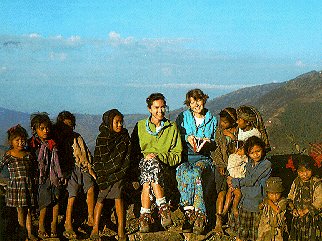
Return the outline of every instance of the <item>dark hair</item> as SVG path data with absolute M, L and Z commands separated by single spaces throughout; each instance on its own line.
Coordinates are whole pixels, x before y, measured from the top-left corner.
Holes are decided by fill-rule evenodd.
M 11 144 L 12 140 L 16 138 L 17 137 L 21 137 L 25 139 L 26 141 L 28 137 L 28 134 L 25 128 L 23 128 L 19 123 L 18 125 L 11 127 L 7 132 L 8 138 L 8 142 L 11 147 Z
M 107 126 L 108 126 L 109 130 L 112 131 L 113 131 L 113 120 L 115 116 L 119 116 L 123 118 L 122 119 L 124 118 L 123 114 L 118 110 L 116 109 L 112 109 L 110 110 L 105 112 L 102 117 L 103 124 Z
M 75 128 L 76 124 L 76 120 L 75 116 L 70 112 L 68 111 L 63 111 L 59 113 L 57 117 L 57 121 L 56 119 L 57 124 L 61 124 L 67 119 L 71 121 L 72 123 L 73 128 Z
M 237 116 L 236 109 L 231 107 L 228 107 L 220 111 L 219 116 L 227 119 L 231 125 L 231 127 L 233 127 L 237 126 L 236 120 L 237 122 Z
M 227 146 L 227 150 L 229 154 L 231 154 L 236 153 L 234 152 L 238 149 L 243 149 L 244 147 L 244 143 L 245 142 L 241 141 L 236 140 L 238 141 L 233 141 L 228 144 Z
M 163 100 L 166 106 L 166 101 L 164 95 L 161 93 L 153 93 L 148 97 L 146 99 L 147 107 L 150 108 L 151 108 L 152 105 L 154 101 L 159 100 Z
M 300 167 L 304 167 L 309 170 L 314 171 L 315 169 L 314 163 L 315 163 L 311 156 L 305 155 L 299 155 L 294 157 L 294 165 L 297 171 Z
M 186 95 L 186 100 L 185 98 L 184 104 L 189 107 L 190 105 L 190 98 L 192 98 L 196 100 L 202 99 L 205 105 L 207 101 L 207 99 L 210 97 L 206 94 L 204 94 L 202 90 L 198 89 L 193 89 L 189 91 L 188 91 Z
M 47 126 L 51 129 L 52 123 L 47 113 L 39 113 L 35 114 L 32 114 L 31 117 L 31 128 L 34 134 L 37 131 L 35 130 L 39 128 L 41 124 L 45 124 Z
M 266 154 L 266 145 L 264 141 L 260 138 L 256 136 L 250 136 L 246 141 L 244 145 L 245 154 L 249 157 L 249 154 L 251 150 L 254 146 L 258 146 L 262 148 L 263 152 L 263 158 Z

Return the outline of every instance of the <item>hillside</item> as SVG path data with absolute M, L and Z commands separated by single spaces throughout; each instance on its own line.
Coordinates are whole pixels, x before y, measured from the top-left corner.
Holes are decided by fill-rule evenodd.
M 285 82 L 268 84 L 244 88 L 216 98 L 208 101 L 207 107 L 212 113 L 217 114 L 224 108 L 228 106 L 237 107 L 243 104 L 249 104 L 255 106 L 261 111 L 264 120 L 266 124 L 273 149 L 271 154 L 282 154 L 295 152 L 295 144 L 299 144 L 302 149 L 307 148 L 309 143 L 314 142 L 321 142 L 322 118 L 322 72 L 312 71 Z M 91 150 L 93 150 L 95 143 L 95 139 L 98 133 L 98 127 L 101 122 L 101 115 L 92 115 L 76 114 L 76 118 L 77 122 L 76 131 L 82 134 Z M 6 109 L 0 107 L 0 144 L 5 143 L 7 129 L 14 124 L 20 123 L 29 130 L 29 114 Z M 137 120 L 145 117 L 145 115 L 135 114 L 135 115 L 125 115 L 125 122 L 126 128 L 131 132 Z M 181 108 L 170 112 L 167 116 L 173 120 L 185 108 Z M 50 116 L 53 120 L 57 117 Z

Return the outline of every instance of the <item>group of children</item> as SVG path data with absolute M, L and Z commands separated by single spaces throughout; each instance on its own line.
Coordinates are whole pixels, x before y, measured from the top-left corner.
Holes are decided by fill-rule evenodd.
M 68 196 L 63 235 L 69 239 L 76 239 L 76 234 L 73 229 L 73 206 L 79 189 L 82 188 L 86 194 L 88 215 L 87 224 L 92 227 L 91 240 L 99 240 L 99 225 L 104 199 L 114 199 L 118 224 L 118 240 L 128 240 L 125 231 L 124 186 L 134 161 L 133 150 L 143 155 L 137 167 L 140 172 L 139 180 L 142 186 L 140 228 L 141 232 L 148 232 L 151 222 L 150 207 L 153 194 L 159 209 L 162 226 L 166 228 L 172 225 L 170 207 L 165 201 L 163 169 L 166 164 L 177 168 L 177 178 L 183 209 L 196 234 L 203 233 L 207 224 L 207 212 L 203 197 L 203 188 L 209 183 L 209 179 L 202 179 L 205 172 L 210 173 L 217 190 L 215 233 L 222 234 L 225 217 L 229 215 L 228 224 L 238 240 L 283 240 L 287 232 L 290 240 L 322 240 L 322 182 L 313 175 L 314 163 L 310 157 L 303 156 L 294 163 L 298 176 L 294 181 L 287 198 L 282 197 L 283 187 L 281 177 L 271 177 L 271 163 L 266 157 L 266 152 L 270 150 L 267 134 L 261 116 L 255 108 L 248 106 L 241 106 L 237 110 L 228 106 L 219 113 L 219 122 L 216 128 L 216 120 L 204 106 L 207 98 L 201 99 L 197 96 L 207 96 L 199 89 L 188 92 L 186 105 L 190 108 L 182 115 L 182 121 L 172 122 L 164 117 L 166 103 L 163 94 L 155 93 L 147 98 L 148 109 L 151 115 L 145 120 L 139 121 L 131 137 L 123 125 L 123 115 L 116 109 L 109 110 L 103 114 L 93 158 L 81 135 L 73 131 L 76 124 L 75 116 L 67 111 L 60 112 L 54 126 L 46 113 L 38 113 L 31 116 L 32 136 L 29 140 L 27 132 L 20 124 L 7 130 L 10 148 L 0 162 L 0 169 L 7 165 L 10 176 L 6 192 L 6 206 L 17 208 L 20 240 L 36 240 L 57 237 L 57 226 L 61 193 L 67 192 Z M 33 235 L 31 211 L 36 207 L 39 213 L 38 238 Z M 50 233 L 46 231 L 45 221 L 48 210 L 52 210 Z M 287 208 L 292 216 L 289 231 L 286 224 Z M 185 152 L 180 140 L 193 147 Z M 99 190 L 96 203 L 94 190 L 96 183 Z M 198 141 L 204 141 L 203 146 L 198 147 Z M 216 148 L 209 148 L 215 142 Z M 195 217 L 192 224 L 192 212 Z

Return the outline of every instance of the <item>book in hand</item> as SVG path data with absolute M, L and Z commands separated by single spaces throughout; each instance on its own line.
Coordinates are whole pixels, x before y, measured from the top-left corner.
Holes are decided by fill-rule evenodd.
M 193 149 L 195 153 L 199 153 L 202 148 L 208 140 L 206 139 L 199 138 L 195 138 L 195 140 L 194 144 Z

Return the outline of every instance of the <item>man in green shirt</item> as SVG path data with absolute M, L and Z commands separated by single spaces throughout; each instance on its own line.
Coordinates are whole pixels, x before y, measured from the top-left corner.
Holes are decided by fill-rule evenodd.
M 133 153 L 139 153 L 139 155 L 134 155 L 133 158 L 140 159 L 139 165 L 140 175 L 139 179 L 142 186 L 140 218 L 140 232 L 149 232 L 152 221 L 150 208 L 151 206 L 151 193 L 155 196 L 157 205 L 159 209 L 159 213 L 161 217 L 161 223 L 164 228 L 169 227 L 172 223 L 169 206 L 164 195 L 164 168 L 167 166 L 177 166 L 181 161 L 182 144 L 180 134 L 175 123 L 165 118 L 166 103 L 165 98 L 161 93 L 152 93 L 146 100 L 147 105 L 150 116 L 146 119 L 140 120 L 136 125 L 133 131 L 132 135 Z

